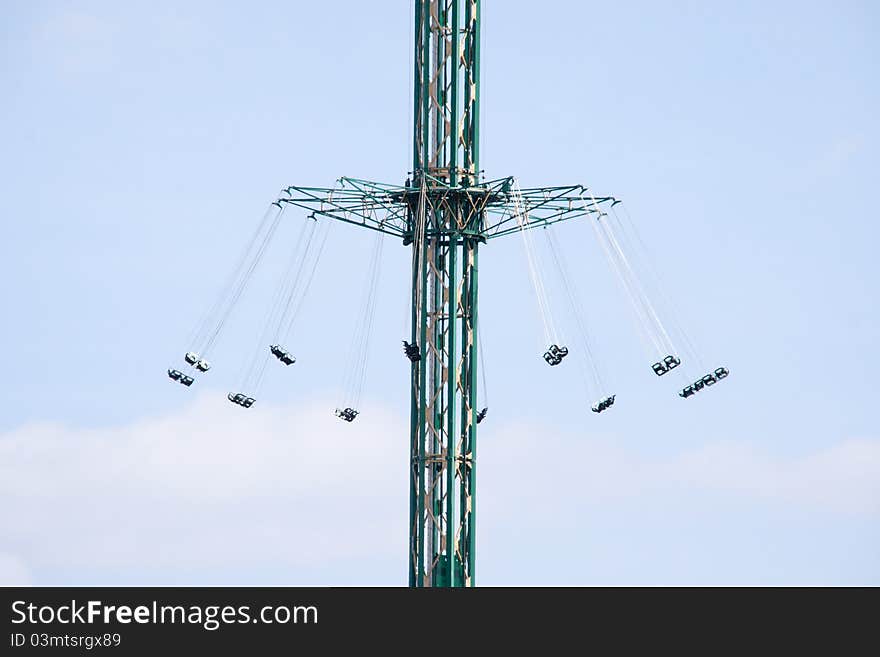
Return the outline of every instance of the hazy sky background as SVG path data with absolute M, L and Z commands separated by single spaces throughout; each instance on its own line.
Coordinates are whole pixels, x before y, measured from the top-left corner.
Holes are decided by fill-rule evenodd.
M 287 184 L 329 186 L 340 174 L 401 184 L 410 165 L 411 4 L 407 2 L 0 2 L 0 169 L 4 400 L 0 414 L 0 584 L 405 584 L 406 574 L 408 368 L 399 343 L 406 333 L 408 251 L 389 238 L 361 417 L 350 425 L 333 418 L 371 242 L 368 233 L 343 225 L 334 227 L 291 348 L 299 360 L 290 368 L 273 367 L 257 405 L 246 412 L 224 400 L 255 341 L 278 261 L 303 214 L 288 211 L 269 261 L 216 352 L 214 369 L 189 389 L 170 383 L 164 370 L 179 361 L 189 336 L 269 201 Z M 705 362 L 731 369 L 725 382 L 686 401 L 650 371 L 625 300 L 585 224 L 558 227 L 570 266 L 588 303 L 591 327 L 618 399 L 611 411 L 595 415 L 573 364 L 549 369 L 540 356 L 540 325 L 518 237 L 482 248 L 479 292 L 491 411 L 478 437 L 478 584 L 880 584 L 880 441 L 876 397 L 880 327 L 875 189 L 880 176 L 878 8 L 871 2 L 566 2 L 484 1 L 482 165 L 490 178 L 516 174 L 525 186 L 575 182 L 624 199 Z

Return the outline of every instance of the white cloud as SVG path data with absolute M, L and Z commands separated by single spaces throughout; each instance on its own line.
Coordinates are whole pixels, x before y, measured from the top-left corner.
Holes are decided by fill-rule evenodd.
M 687 454 L 666 465 L 665 470 L 695 487 L 709 490 L 724 491 L 782 503 L 793 503 L 813 508 L 853 514 L 880 512 L 880 440 L 851 439 L 843 441 L 823 450 L 795 459 L 772 458 L 765 452 L 748 443 L 716 443 L 691 454 Z
M 500 430 L 505 446 L 489 445 L 484 449 L 480 459 L 493 459 L 492 468 L 501 471 L 508 470 L 530 478 L 539 477 L 541 487 L 551 487 L 557 494 L 575 496 L 588 501 L 623 499 L 688 491 L 697 494 L 713 493 L 743 500 L 768 502 L 785 506 L 795 506 L 851 515 L 880 513 L 880 439 L 849 439 L 799 457 L 778 457 L 750 442 L 708 442 L 699 448 L 662 458 L 644 456 L 603 438 L 546 435 L 539 427 L 514 426 Z
M 406 427 L 380 411 L 363 414 L 353 426 L 339 421 L 331 412 L 334 405 L 317 401 L 291 408 L 256 405 L 246 411 L 220 400 L 204 398 L 180 413 L 127 426 L 92 430 L 45 424 L 26 426 L 0 437 L 0 526 L 4 527 L 0 548 L 54 570 L 102 568 L 115 571 L 146 563 L 156 568 L 252 567 L 259 562 L 294 568 L 306 573 L 316 564 L 357 557 L 377 558 L 402 552 L 405 544 L 405 507 L 383 513 L 389 499 L 398 499 L 406 489 Z
M 336 584 L 350 581 L 360 564 L 393 563 L 400 584 L 405 567 L 407 496 L 407 421 L 373 406 L 350 425 L 332 416 L 333 404 L 318 399 L 285 406 L 257 405 L 246 411 L 218 399 L 203 397 L 181 412 L 120 427 L 80 430 L 53 424 L 26 425 L 0 437 L 0 583 L 53 580 L 80 581 L 78 574 L 140 584 L 147 564 L 161 584 L 161 573 L 193 573 L 192 582 L 226 583 L 258 566 L 285 572 L 285 583 L 314 582 L 314 571 Z M 786 508 L 794 505 L 850 515 L 880 513 L 880 440 L 850 440 L 796 459 L 779 459 L 746 443 L 715 443 L 668 458 L 649 458 L 595 437 L 549 435 L 523 425 L 497 425 L 482 433 L 480 453 L 480 536 L 486 536 L 516 513 L 519 523 L 551 513 L 568 514 L 582 504 L 612 505 L 643 495 L 660 499 L 683 491 L 692 496 L 718 494 L 745 501 L 766 501 Z M 373 573 L 371 582 L 389 583 L 390 571 Z M 553 496 L 559 502 L 550 507 L 534 491 Z

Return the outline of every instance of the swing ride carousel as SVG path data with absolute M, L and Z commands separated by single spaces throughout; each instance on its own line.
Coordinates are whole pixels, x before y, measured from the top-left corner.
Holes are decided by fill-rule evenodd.
M 376 192 L 372 208 L 356 206 L 364 200 L 363 181 L 341 178 L 332 189 L 289 187 L 269 206 L 241 252 L 220 293 L 193 330 L 180 367 L 167 369 L 169 379 L 188 388 L 212 368 L 211 359 L 222 333 L 274 241 L 286 209 L 291 206 L 307 209 L 266 311 L 263 327 L 252 355 L 243 367 L 238 390 L 227 393 L 228 401 L 246 409 L 255 405 L 269 364 L 274 360 L 284 368 L 297 362 L 289 347 L 297 320 L 316 273 L 334 219 L 375 229 L 375 235 L 364 279 L 362 301 L 349 352 L 341 402 L 333 413 L 349 424 L 358 417 L 365 382 L 385 235 L 403 236 L 405 245 L 426 232 L 427 185 L 406 182 L 403 187 L 385 186 Z M 541 320 L 545 349 L 540 357 L 551 367 L 559 366 L 571 354 L 576 352 L 593 412 L 599 414 L 614 406 L 616 397 L 608 388 L 575 278 L 570 273 L 561 244 L 551 230 L 534 230 L 529 214 L 554 206 L 548 199 L 535 198 L 535 190 L 521 190 L 515 178 L 485 183 L 486 212 L 499 212 L 499 218 L 485 235 L 491 237 L 518 232 L 522 237 L 529 275 Z M 571 214 L 573 201 L 582 205 L 576 210 L 586 218 L 631 307 L 652 372 L 660 378 L 677 369 L 684 381 L 678 395 L 685 400 L 725 379 L 730 372 L 723 366 L 708 371 L 676 316 L 657 271 L 631 217 L 621 201 L 608 196 L 598 200 L 587 188 L 578 186 L 566 192 L 567 211 Z M 559 331 L 550 304 L 544 273 L 547 255 L 563 288 L 577 339 L 571 350 Z M 481 335 L 478 328 L 482 404 L 475 421 L 481 423 L 488 415 L 486 376 Z M 416 342 L 403 341 L 403 353 L 418 369 L 423 351 Z M 684 373 L 684 360 L 703 373 L 693 380 Z M 547 238 L 543 250 L 535 244 L 536 231 Z

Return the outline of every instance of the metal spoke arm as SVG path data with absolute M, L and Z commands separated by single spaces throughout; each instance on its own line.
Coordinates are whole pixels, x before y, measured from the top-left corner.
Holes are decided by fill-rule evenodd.
M 598 216 L 616 200 L 612 196 L 594 196 L 584 185 L 574 185 L 520 189 L 518 200 L 512 185 L 512 179 L 502 179 L 509 182 L 501 185 L 501 193 L 497 196 L 498 202 L 489 204 L 486 210 L 485 228 L 484 233 L 486 239 L 501 237 L 518 231 L 522 228 L 527 230 L 587 216 Z
M 374 230 L 397 237 L 403 237 L 406 230 L 407 209 L 405 205 L 398 200 L 405 188 L 401 186 L 344 177 L 337 180 L 337 186 L 330 188 L 291 186 L 284 189 L 276 202 L 280 207 L 283 203 L 306 209 L 312 218 L 325 217 Z
M 429 208 L 438 209 L 450 198 L 464 199 L 465 214 L 483 214 L 482 238 L 487 240 L 511 234 L 520 230 L 547 227 L 560 222 L 589 216 L 598 217 L 617 200 L 610 196 L 594 196 L 584 185 L 528 188 L 516 191 L 513 177 L 486 182 L 474 187 L 454 187 L 426 175 L 424 183 L 430 188 Z M 284 190 L 275 203 L 293 205 L 307 210 L 313 219 L 321 216 L 374 230 L 406 240 L 412 229 L 408 222 L 413 202 L 420 189 L 414 185 L 409 187 L 345 177 L 337 180 L 337 186 L 329 188 L 290 186 Z

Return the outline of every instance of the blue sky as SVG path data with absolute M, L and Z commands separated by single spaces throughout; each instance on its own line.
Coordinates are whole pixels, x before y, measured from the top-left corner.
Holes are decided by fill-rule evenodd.
M 371 239 L 345 225 L 334 228 L 296 334 L 297 365 L 271 373 L 257 406 L 245 412 L 223 399 L 255 337 L 272 288 L 273 255 L 218 347 L 214 371 L 189 390 L 168 383 L 164 370 L 173 362 L 268 202 L 288 184 L 329 186 L 340 174 L 401 183 L 410 163 L 410 3 L 205 3 L 7 2 L 0 30 L 0 184 L 4 237 L 0 242 L 3 362 L 7 373 L 0 430 L 0 583 L 405 583 L 407 363 L 400 351 L 407 306 L 407 249 L 387 243 L 362 416 L 350 426 L 333 418 Z M 685 402 L 649 369 L 623 296 L 586 225 L 559 226 L 570 267 L 587 302 L 591 329 L 618 398 L 607 414 L 592 415 L 575 367 L 548 368 L 539 355 L 540 325 L 519 240 L 492 242 L 481 251 L 481 307 L 491 413 L 481 427 L 477 580 L 484 584 L 838 584 L 880 584 L 880 440 L 874 390 L 880 327 L 873 188 L 879 178 L 877 7 L 862 2 L 581 3 L 484 2 L 482 166 L 490 178 L 514 174 L 527 186 L 574 182 L 623 198 L 702 357 L 732 370 L 724 384 Z M 289 212 L 277 240 L 292 239 L 299 216 Z

